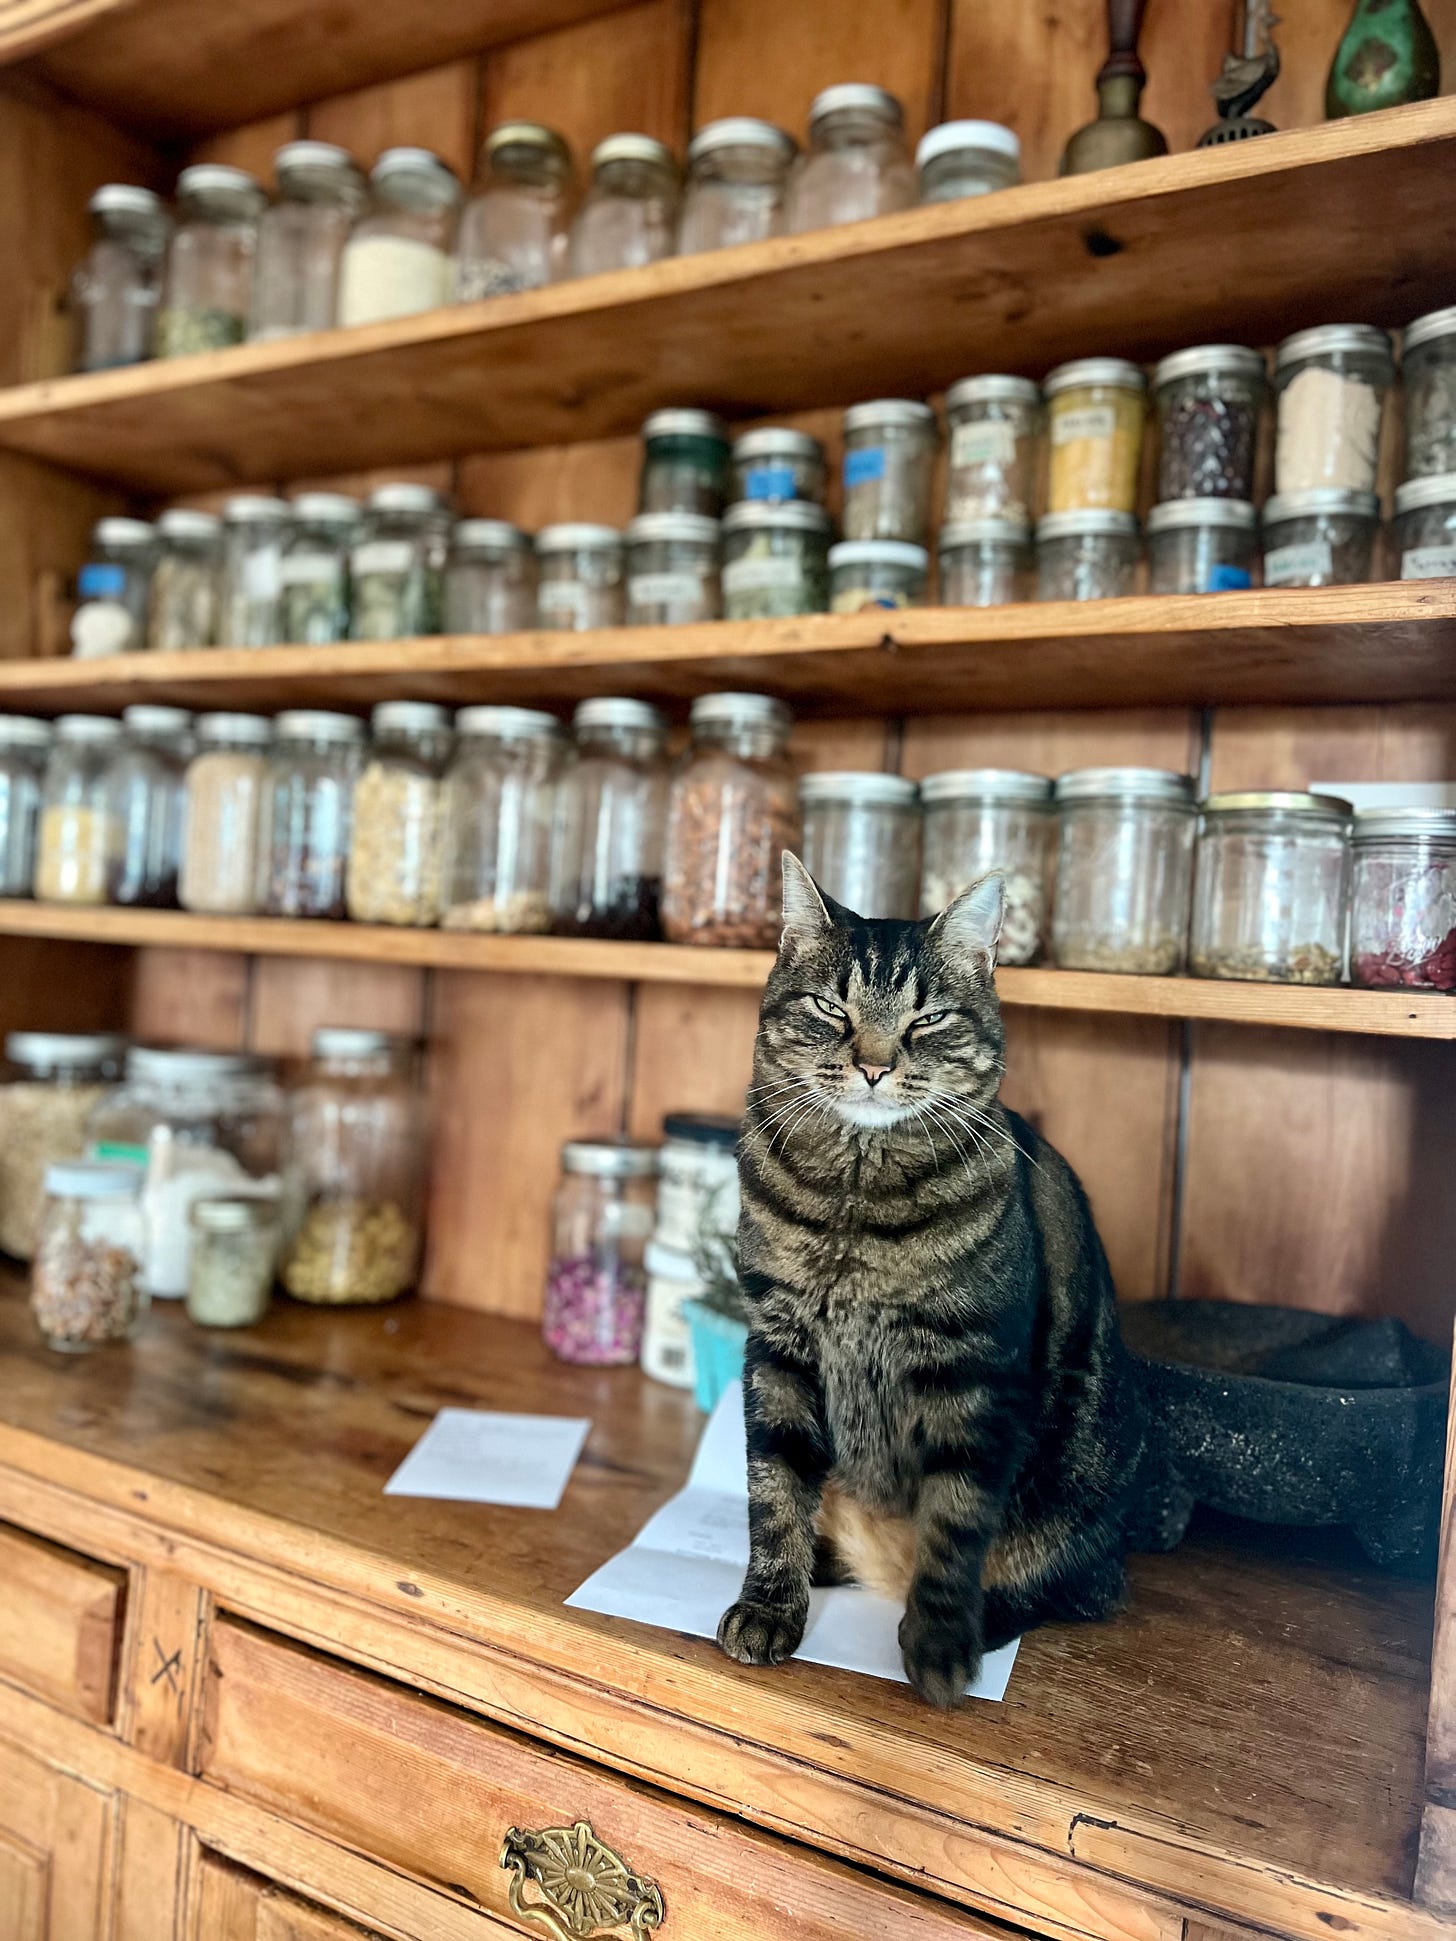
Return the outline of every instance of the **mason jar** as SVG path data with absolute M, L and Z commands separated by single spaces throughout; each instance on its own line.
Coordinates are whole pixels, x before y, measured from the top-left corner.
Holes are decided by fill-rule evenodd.
M 1203 802 L 1196 858 L 1190 969 L 1196 976 L 1315 985 L 1339 984 L 1344 970 L 1346 912 L 1350 858 L 1351 804 L 1335 797 L 1291 791 L 1217 793 Z
M 627 587 L 627 622 L 633 625 L 671 625 L 718 619 L 722 610 L 719 558 L 719 525 L 717 519 L 692 513 L 657 512 L 640 514 L 630 522 L 626 532 Z
M 258 220 L 268 200 L 262 185 L 244 170 L 217 164 L 199 164 L 183 169 L 177 181 L 177 222 L 168 245 L 156 331 L 157 356 L 167 357 L 213 351 L 243 342 L 246 335 L 251 302 Z
M 669 148 L 652 137 L 633 133 L 608 135 L 591 153 L 591 185 L 571 228 L 568 252 L 570 275 L 583 276 L 646 265 L 673 255 L 678 211 L 678 172 Z
M 730 449 L 727 428 L 721 419 L 710 412 L 685 407 L 654 411 L 642 425 L 643 461 L 639 484 L 639 512 L 693 513 L 717 519 L 725 502 Z
M 30 896 L 33 885 L 42 796 L 42 782 L 53 732 L 49 722 L 25 716 L 0 715 L 0 895 L 9 898 Z
M 71 276 L 70 301 L 75 331 L 75 369 L 86 372 L 130 366 L 152 357 L 162 262 L 172 224 L 160 198 L 146 188 L 125 184 L 106 184 L 95 191 L 87 204 L 91 230 L 91 247 Z
M 828 556 L 831 525 L 827 512 L 817 503 L 791 499 L 780 503 L 747 499 L 729 507 L 722 523 L 723 568 L 721 573 L 724 615 L 732 621 L 792 616 L 828 610 L 829 598 Z
M 1395 528 L 1400 558 L 1400 578 L 1407 580 L 1456 577 L 1456 474 L 1418 476 L 1395 488 Z
M 537 604 L 538 625 L 546 629 L 580 631 L 623 624 L 626 613 L 623 536 L 612 527 L 575 521 L 545 527 L 535 536 L 538 567 Z
M 291 644 L 326 645 L 348 638 L 350 622 L 350 559 L 363 514 L 359 503 L 347 495 L 329 492 L 305 492 L 291 501 L 282 543 L 280 565 L 280 636 Z
M 1060 777 L 1055 786 L 1058 833 L 1051 939 L 1053 959 L 1061 968 L 1167 976 L 1182 970 L 1187 938 L 1196 807 L 1191 777 L 1161 769 L 1116 767 L 1075 770 Z
M 643 1255 L 652 1231 L 656 1148 L 623 1140 L 573 1140 L 562 1146 L 560 1181 L 551 1205 L 551 1244 L 542 1320 L 543 1338 L 554 1354 L 564 1361 L 591 1366 L 634 1366 L 641 1350 L 646 1283 Z
M 77 576 L 78 603 L 70 627 L 72 654 L 79 659 L 102 658 L 139 649 L 145 644 L 148 604 L 158 549 L 156 530 L 146 521 L 122 517 L 105 517 L 92 528 L 89 559 Z
M 929 531 L 931 480 L 936 448 L 935 419 L 930 407 L 918 401 L 886 399 L 855 405 L 844 413 L 843 530 L 846 541 L 891 540 L 923 546 Z
M 1029 521 L 1034 513 L 1037 493 L 1042 409 L 1040 388 L 1029 379 L 992 373 L 959 380 L 946 394 L 949 454 L 945 504 L 946 524 L 985 519 Z
M 456 722 L 458 741 L 445 785 L 444 928 L 499 933 L 546 932 L 551 926 L 550 876 L 551 842 L 558 780 L 566 761 L 567 745 L 559 721 L 553 715 L 517 707 L 483 706 L 461 709 Z
M 1098 510 L 1133 515 L 1137 505 L 1146 407 L 1146 381 L 1141 368 L 1124 360 L 1108 357 L 1082 359 L 1056 367 L 1045 379 L 1049 452 L 1047 510 L 1050 515 Z
M 1407 988 L 1456 992 L 1456 810 L 1409 807 L 1358 810 L 1355 816 L 1350 937 L 1351 980 L 1369 988 Z
M 1379 502 L 1375 493 L 1322 488 L 1276 495 L 1266 501 L 1263 511 L 1263 576 L 1265 587 L 1313 587 L 1363 583 L 1369 579 L 1379 522 Z
M 244 493 L 228 499 L 223 508 L 217 641 L 220 646 L 270 646 L 283 639 L 281 604 L 281 559 L 291 511 L 285 501 L 271 497 Z
M 1150 591 L 1155 594 L 1199 594 L 1251 587 L 1257 546 L 1255 509 L 1251 503 L 1227 498 L 1181 498 L 1152 507 L 1147 522 Z
M 187 769 L 183 851 L 178 885 L 179 901 L 186 910 L 209 915 L 248 915 L 258 908 L 261 819 L 267 776 L 267 753 L 274 729 L 270 719 L 254 714 L 217 712 L 196 717 L 196 750 Z
M 45 1173 L 50 1165 L 73 1159 L 83 1151 L 88 1117 L 120 1073 L 127 1040 L 116 1034 L 68 1034 L 24 1031 L 9 1033 L 5 1040 L 6 1071 L 0 1085 L 0 1251 L 27 1261 L 33 1256 L 42 1211 Z
M 1282 341 L 1276 354 L 1274 384 L 1277 400 L 1277 434 L 1274 466 L 1276 494 L 1281 496 L 1321 490 L 1367 493 L 1375 491 L 1382 417 L 1386 397 L 1394 381 L 1393 353 L 1389 333 L 1371 326 L 1331 324 L 1301 331 Z
M 1265 363 L 1259 352 L 1239 345 L 1194 346 L 1165 358 L 1154 368 L 1153 385 L 1160 431 L 1158 491 L 1159 501 L 1215 499 L 1252 502 L 1259 419 L 1265 388 Z
M 841 541 L 828 550 L 832 612 L 843 613 L 900 609 L 925 603 L 928 583 L 929 555 L 923 546 L 892 540 Z
M 822 891 L 854 914 L 867 919 L 911 920 L 917 915 L 921 837 L 919 792 L 914 782 L 888 773 L 819 771 L 805 776 L 800 784 L 803 831 L 802 861 Z
M 262 800 L 259 903 L 266 914 L 292 918 L 337 919 L 346 915 L 345 876 L 351 836 L 353 796 L 361 766 L 365 738 L 363 725 L 356 717 L 322 710 L 289 710 L 278 715 Z
M 690 139 L 688 151 L 688 171 L 678 229 L 677 251 L 683 255 L 766 239 L 783 233 L 788 174 L 798 148 L 792 137 L 773 124 L 749 117 L 732 117 L 709 123 Z
M 978 196 L 1020 183 L 1020 141 L 1011 129 L 990 121 L 960 120 L 942 123 L 928 130 L 921 138 L 916 151 L 920 203 L 930 204 Z
M 1402 339 L 1401 374 L 1404 398 L 1405 472 L 1406 480 L 1456 473 L 1456 307 L 1449 307 L 1420 317 L 1407 325 Z
M 556 796 L 550 867 L 552 926 L 556 934 L 649 942 L 660 935 L 660 911 L 669 771 L 665 748 L 666 720 L 656 708 L 631 698 L 603 697 L 581 702 L 572 719 L 576 754 L 561 776 Z
M 920 786 L 924 817 L 924 859 L 919 910 L 922 919 L 935 916 L 984 875 L 1000 870 L 1006 882 L 1003 923 L 996 949 L 998 963 L 1024 966 L 1036 960 L 1045 946 L 1053 831 L 1052 782 L 1040 775 L 1009 769 L 951 770 L 925 777 Z
M 281 1241 L 281 1211 L 278 1201 L 260 1197 L 218 1196 L 193 1200 L 189 1214 L 192 1238 L 186 1305 L 188 1317 L 195 1325 L 206 1327 L 250 1327 L 261 1321 L 269 1307 Z
M 343 252 L 352 226 L 365 202 L 365 182 L 348 151 L 326 141 L 300 140 L 284 144 L 273 157 L 279 196 L 260 217 L 249 336 L 256 341 L 275 340 L 330 328 L 337 322 L 339 282 Z
M 443 631 L 448 635 L 497 635 L 529 630 L 536 625 L 537 561 L 528 535 L 504 520 L 473 518 L 458 521 L 451 531 L 445 568 L 443 602 Z
M 1083 600 L 1119 597 L 1132 592 L 1140 549 L 1137 520 L 1130 514 L 1105 509 L 1045 515 L 1036 527 L 1037 597 L 1042 600 Z
M 948 524 L 942 528 L 939 541 L 940 599 L 945 606 L 986 607 L 1020 601 L 1029 597 L 1032 558 L 1030 525 L 1024 521 L 1012 518 L 986 518 Z
M 97 906 L 106 902 L 109 861 L 115 845 L 107 780 L 109 765 L 123 731 L 119 720 L 87 715 L 63 715 L 57 720 L 44 774 L 34 893 L 42 901 Z
M 449 512 L 441 496 L 427 485 L 402 482 L 383 484 L 370 493 L 349 563 L 351 610 L 349 638 L 355 641 L 403 639 L 439 633 L 449 526 Z
M 189 508 L 173 508 L 163 512 L 155 523 L 159 548 L 150 583 L 146 646 L 153 651 L 176 651 L 215 645 L 218 630 L 221 529 L 219 520 L 209 513 Z
M 444 775 L 453 746 L 447 710 L 432 703 L 395 701 L 378 704 L 371 717 L 372 748 L 355 789 L 346 879 L 347 915 L 357 922 L 427 927 L 439 921 L 442 900 Z
M 343 253 L 339 283 L 338 320 L 343 326 L 370 323 L 421 313 L 450 303 L 454 293 L 453 249 L 461 186 L 452 169 L 435 153 L 418 147 L 393 147 L 382 152 L 369 175 L 369 208 L 355 223 Z
M 192 717 L 186 710 L 140 703 L 123 710 L 124 737 L 112 753 L 106 777 L 113 845 L 108 868 L 108 900 L 117 906 L 162 909 L 177 908 L 185 800 L 186 773 L 191 751 Z
M 827 477 L 826 455 L 822 443 L 812 435 L 786 427 L 767 426 L 744 433 L 733 442 L 731 456 L 730 502 L 777 503 L 801 501 L 823 506 Z
M 845 83 L 828 87 L 815 96 L 810 110 L 808 151 L 797 161 L 789 180 L 785 224 L 788 233 L 802 233 L 912 207 L 917 193 L 915 169 L 905 142 L 903 109 L 893 94 L 871 84 Z
M 46 1168 L 45 1199 L 33 1264 L 30 1295 L 32 1313 L 45 1345 L 56 1351 L 77 1352 L 133 1338 L 147 1309 L 147 1298 L 142 1276 L 143 1220 L 138 1198 L 142 1177 L 134 1167 L 73 1159 Z
M 456 301 L 469 301 L 545 286 L 564 275 L 574 182 L 571 152 L 562 136 L 540 123 L 513 120 L 495 127 L 486 138 L 482 159 L 482 181 L 467 200 L 460 221 L 457 246 Z

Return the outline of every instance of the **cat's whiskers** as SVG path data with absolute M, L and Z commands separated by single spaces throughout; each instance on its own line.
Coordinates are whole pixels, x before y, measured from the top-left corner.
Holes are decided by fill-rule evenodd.
M 994 1143 L 982 1133 L 999 1133 L 1000 1129 L 979 1115 L 966 1116 L 966 1102 L 948 1093 L 938 1092 L 934 1096 L 939 1109 L 974 1141 L 978 1150 L 989 1163 L 997 1157 Z
M 922 1115 L 929 1118 L 931 1122 L 949 1141 L 959 1156 L 967 1177 L 968 1185 L 974 1188 L 975 1180 L 969 1157 L 952 1130 L 940 1118 L 932 1105 L 928 1102 L 916 1108 L 917 1116 Z

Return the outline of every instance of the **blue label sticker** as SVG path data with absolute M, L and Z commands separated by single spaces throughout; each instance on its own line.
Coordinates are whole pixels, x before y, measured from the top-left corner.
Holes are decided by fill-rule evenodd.
M 1205 590 L 1209 592 L 1245 590 L 1252 588 L 1252 577 L 1250 571 L 1229 565 L 1216 565 L 1211 568 Z
M 126 581 L 125 569 L 119 565 L 93 562 L 81 567 L 78 577 L 78 590 L 81 597 L 90 599 L 119 598 L 125 593 Z
M 886 456 L 884 447 L 870 447 L 849 452 L 845 455 L 843 473 L 844 485 L 848 488 L 882 480 L 885 476 Z
M 773 502 L 792 501 L 797 497 L 794 470 L 788 465 L 766 465 L 751 468 L 744 474 L 745 496 L 748 501 Z

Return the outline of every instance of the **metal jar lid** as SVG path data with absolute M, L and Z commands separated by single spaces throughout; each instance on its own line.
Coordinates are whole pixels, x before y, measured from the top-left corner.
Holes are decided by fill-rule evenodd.
M 371 491 L 365 504 L 370 512 L 433 515 L 445 510 L 445 499 L 431 487 L 416 482 L 400 481 L 382 484 Z
M 736 116 L 716 120 L 707 124 L 691 138 L 687 153 L 690 161 L 696 161 L 707 154 L 729 147 L 755 148 L 788 162 L 796 153 L 797 145 L 792 136 L 775 124 L 754 117 Z
M 794 460 L 823 463 L 826 455 L 821 441 L 812 435 L 789 427 L 765 426 L 743 433 L 732 444 L 732 459 L 737 464 L 748 464 L 755 461 Z
M 196 540 L 213 540 L 220 531 L 220 522 L 214 515 L 198 509 L 178 507 L 165 510 L 159 516 L 156 523 L 158 533 L 165 539 Z
M 562 1170 L 569 1174 L 618 1179 L 649 1177 L 657 1171 L 657 1146 L 624 1140 L 573 1140 L 563 1145 L 561 1155 Z
M 128 1081 L 139 1079 L 175 1083 L 213 1082 L 246 1074 L 254 1062 L 242 1054 L 133 1045 L 127 1053 L 126 1074 Z
M 675 174 L 676 166 L 671 151 L 661 141 L 646 135 L 631 132 L 612 134 L 599 142 L 591 152 L 590 162 L 593 170 L 621 161 L 634 161 L 659 167 Z
M 1265 532 L 1274 525 L 1297 519 L 1323 515 L 1352 516 L 1377 521 L 1379 516 L 1379 500 L 1375 493 L 1331 487 L 1319 487 L 1273 496 L 1265 502 L 1262 517 Z
M 355 525 L 362 516 L 362 508 L 358 501 L 344 494 L 328 492 L 308 492 L 300 494 L 291 501 L 289 509 L 295 520 L 301 523 L 316 523 L 343 527 Z
M 930 406 L 920 401 L 904 399 L 877 399 L 856 404 L 845 410 L 843 417 L 843 431 L 847 437 L 861 432 L 888 429 L 931 429 L 934 424 L 934 414 Z
M 92 530 L 91 540 L 93 545 L 110 549 L 122 550 L 147 546 L 155 542 L 156 532 L 150 522 L 123 516 L 107 516 L 97 521 Z
M 1207 497 L 1196 497 L 1159 503 L 1149 511 L 1145 529 L 1151 535 L 1183 529 L 1214 527 L 1241 532 L 1253 532 L 1257 522 L 1255 507 L 1248 501 Z
M 716 547 L 719 535 L 719 520 L 706 515 L 682 511 L 660 511 L 640 514 L 629 521 L 624 538 L 629 546 L 663 543 L 682 543 Z
M 988 403 L 1016 403 L 1037 406 L 1041 401 L 1041 388 L 1034 380 L 1016 375 L 992 373 L 966 377 L 953 384 L 945 394 L 947 414 L 966 408 Z
M 966 800 L 984 800 L 1021 803 L 1033 806 L 1048 806 L 1054 793 L 1051 778 L 1029 772 L 994 768 L 945 771 L 923 778 L 920 785 L 921 800 L 926 804 Z
M 254 1196 L 237 1195 L 200 1198 L 192 1202 L 189 1211 L 189 1224 L 200 1231 L 208 1233 L 243 1233 L 271 1227 L 279 1218 L 279 1203 L 276 1196 L 259 1194 Z
M 811 105 L 809 119 L 811 131 L 825 118 L 846 110 L 872 115 L 898 130 L 903 124 L 903 109 L 897 98 L 887 90 L 874 84 L 849 82 L 832 85 L 822 90 L 815 96 Z
M 1202 376 L 1232 376 L 1261 381 L 1265 375 L 1265 361 L 1258 352 L 1245 346 L 1229 344 L 1213 344 L 1186 348 L 1163 358 L 1154 368 L 1152 380 L 1155 389 L 1184 378 Z
M 490 158 L 509 148 L 533 149 L 544 156 L 552 157 L 565 167 L 569 167 L 571 160 L 569 145 L 558 132 L 544 124 L 523 120 L 516 120 L 499 124 L 487 134 L 484 144 L 484 154 Z
M 1138 366 L 1126 360 L 1113 357 L 1090 357 L 1062 364 L 1050 372 L 1043 381 L 1042 390 L 1047 399 L 1070 389 L 1095 386 L 1122 389 L 1141 394 L 1146 390 L 1146 377 Z
M 856 807 L 914 808 L 918 803 L 919 791 L 915 782 L 904 777 L 877 771 L 819 771 L 801 777 L 800 798 L 804 807 L 839 804 Z
M 1278 346 L 1275 365 L 1276 373 L 1284 371 L 1294 364 L 1316 357 L 1342 353 L 1373 355 L 1389 361 L 1394 357 L 1390 334 L 1377 327 L 1360 324 L 1329 324 L 1295 332 Z
M 579 703 L 573 715 L 572 724 L 575 733 L 588 732 L 594 729 L 620 728 L 662 734 L 667 728 L 666 718 L 661 711 L 649 703 L 630 697 L 593 697 Z
M 1038 521 L 1035 534 L 1038 544 L 1062 539 L 1097 536 L 1137 540 L 1138 524 L 1133 514 L 1102 508 L 1091 508 L 1047 514 Z
M 92 1067 L 120 1057 L 126 1050 L 128 1041 L 123 1034 L 67 1034 L 32 1031 L 14 1031 L 5 1037 L 5 1054 L 12 1063 L 28 1067 Z
M 663 1122 L 664 1139 L 730 1152 L 734 1150 L 741 1132 L 741 1121 L 726 1115 L 684 1112 L 665 1114 Z
M 831 571 L 854 567 L 891 566 L 923 574 L 928 572 L 929 556 L 927 549 L 911 542 L 871 539 L 839 542 L 829 549 L 828 562 Z
M 1405 837 L 1456 842 L 1456 808 L 1411 806 L 1357 808 L 1354 819 L 1354 840 L 1358 843 Z
M 969 152 L 990 152 L 1019 164 L 1021 149 L 1019 138 L 1010 128 L 992 121 L 969 119 L 944 122 L 931 128 L 922 136 L 916 150 L 915 160 L 918 170 L 946 154 Z
M 1435 506 L 1456 505 L 1456 474 L 1438 474 L 1411 479 L 1398 486 L 1394 496 L 1394 510 L 1397 516 L 1419 509 Z
M 67 714 L 58 717 L 55 723 L 55 734 L 59 740 L 74 742 L 103 742 L 118 739 L 122 733 L 121 722 L 115 718 L 82 714 Z
M 154 220 L 160 228 L 168 218 L 161 198 L 152 191 L 139 185 L 113 183 L 100 186 L 90 197 L 87 204 L 88 212 L 95 214 L 123 214 Z
M 1403 336 L 1403 351 L 1408 354 L 1412 349 L 1440 338 L 1456 334 L 1456 307 L 1446 307 L 1426 314 L 1412 321 L 1405 329 Z
M 329 710 L 299 709 L 283 711 L 276 717 L 276 732 L 279 740 L 315 740 L 344 744 L 357 742 L 364 737 L 364 723 L 355 716 Z
M 53 738 L 53 727 L 50 722 L 34 717 L 18 715 L 0 715 L 0 746 L 46 748 Z
M 125 708 L 121 716 L 124 727 L 130 732 L 141 735 L 182 736 L 192 727 L 193 715 L 184 709 L 158 704 L 135 704 Z
M 198 736 L 209 741 L 257 747 L 266 745 L 273 737 L 273 723 L 268 717 L 243 712 L 214 712 L 200 715 L 196 719 L 195 726 Z
M 332 1026 L 315 1027 L 311 1037 L 311 1053 L 317 1059 L 356 1059 L 377 1057 L 392 1050 L 395 1046 L 411 1044 L 413 1040 L 377 1028 Z
M 730 436 L 727 425 L 718 415 L 706 410 L 688 407 L 663 408 L 650 414 L 641 427 L 641 438 L 645 442 L 664 437 L 689 437 L 709 439 L 727 446 Z
M 1132 766 L 1085 767 L 1069 772 L 1056 779 L 1054 793 L 1057 803 L 1112 797 L 1130 798 L 1171 805 L 1193 807 L 1195 797 L 1193 777 L 1183 773 L 1156 768 Z
M 1339 825 L 1348 821 L 1352 814 L 1352 805 L 1344 799 L 1305 791 L 1225 791 L 1207 797 L 1200 806 L 1205 817 L 1254 813 L 1277 813 L 1300 816 L 1313 821 Z
M 812 502 L 796 500 L 778 501 L 744 500 L 728 508 L 721 523 L 723 534 L 768 531 L 793 532 L 827 538 L 831 528 L 830 517 L 824 507 Z
M 378 704 L 372 711 L 370 723 L 373 734 L 420 734 L 446 732 L 451 724 L 449 711 L 439 704 L 409 700 L 390 700 Z
M 994 545 L 1009 545 L 1022 548 L 1029 547 L 1032 536 L 1031 524 L 1025 520 L 988 518 L 951 523 L 941 528 L 938 541 L 940 556 L 964 547 Z
M 278 522 L 288 518 L 290 510 L 288 503 L 279 498 L 263 495 L 243 494 L 230 497 L 224 504 L 223 513 L 224 523 L 233 525 Z
M 536 535 L 535 545 L 538 556 L 572 552 L 617 553 L 622 547 L 622 534 L 610 526 L 585 522 L 557 523 L 543 528 Z
M 370 172 L 370 183 L 377 189 L 387 189 L 394 192 L 411 187 L 424 191 L 421 201 L 427 206 L 443 208 L 453 207 L 461 198 L 461 184 L 453 169 L 436 153 L 423 147 L 398 146 L 387 149 L 379 156 Z
M 257 216 L 267 204 L 267 194 L 261 183 L 248 171 L 228 165 L 205 163 L 185 167 L 177 177 L 177 198 L 208 200 L 231 204 L 233 213 L 245 217 Z
M 452 547 L 469 550 L 474 548 L 519 551 L 529 550 L 531 542 L 527 534 L 511 523 L 503 520 L 485 517 L 461 519 L 453 526 L 450 537 Z
M 305 178 L 309 176 L 334 177 L 356 207 L 363 202 L 364 177 L 353 157 L 347 150 L 337 144 L 311 139 L 302 139 L 283 144 L 273 157 L 274 173 L 280 187 L 287 188 L 290 178 Z
M 689 721 L 693 727 L 722 723 L 743 726 L 768 726 L 780 731 L 787 731 L 793 721 L 791 711 L 784 703 L 773 697 L 755 693 L 729 691 L 699 696 L 692 702 Z
M 506 739 L 529 738 L 552 738 L 562 734 L 562 725 L 557 717 L 547 712 L 505 705 L 478 705 L 461 709 L 456 716 L 456 731 L 463 736 L 490 736 Z

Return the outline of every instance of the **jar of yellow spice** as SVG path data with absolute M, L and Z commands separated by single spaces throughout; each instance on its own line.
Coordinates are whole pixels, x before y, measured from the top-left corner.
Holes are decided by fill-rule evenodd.
M 1106 509 L 1130 514 L 1136 510 L 1146 407 L 1146 379 L 1138 366 L 1117 358 L 1089 358 L 1062 365 L 1050 373 L 1044 383 L 1050 453 L 1047 511 L 1051 513 Z

